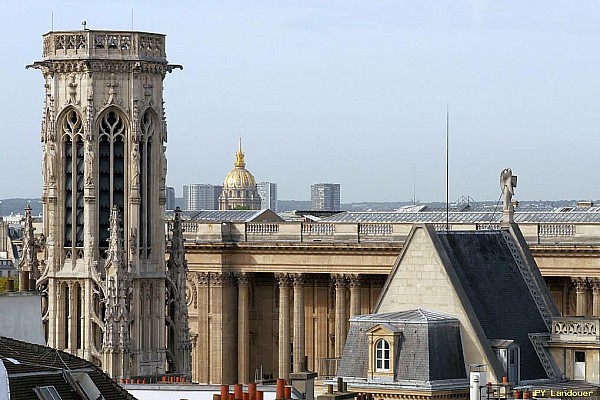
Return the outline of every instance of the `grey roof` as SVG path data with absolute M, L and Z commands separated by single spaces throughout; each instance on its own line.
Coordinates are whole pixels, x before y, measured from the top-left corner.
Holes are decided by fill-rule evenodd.
M 54 386 L 62 399 L 80 399 L 75 394 L 74 389 L 66 376 L 70 373 L 77 372 L 85 372 L 90 378 L 106 400 L 135 400 L 135 397 L 123 389 L 92 363 L 62 351 L 39 345 L 24 342 L 0 336 L 0 360 L 7 372 L 12 400 L 28 400 L 38 398 L 32 388 L 44 386 Z
M 423 323 L 436 322 L 459 321 L 458 318 L 451 315 L 431 310 L 418 308 L 410 310 L 386 313 L 373 314 L 359 315 L 352 318 L 351 321 L 367 321 L 375 323 L 385 324 L 401 322 L 406 323 Z
M 181 211 L 181 218 L 185 220 L 203 221 L 222 222 L 251 222 L 261 217 L 267 217 L 274 222 L 282 222 L 283 219 L 270 210 L 265 209 L 263 210 L 212 210 L 190 211 Z M 167 211 L 165 214 L 168 219 L 172 219 L 175 211 Z
M 393 361 L 394 380 L 382 382 L 385 386 L 392 384 L 399 387 L 412 386 L 416 384 L 428 384 L 425 386 L 437 386 L 453 380 L 459 380 L 460 384 L 465 386 L 466 371 L 461 343 L 460 324 L 458 318 L 445 314 L 428 310 L 416 309 L 406 311 L 358 316 L 350 320 L 350 327 L 337 373 L 338 376 L 366 379 L 371 383 L 376 383 L 378 379 L 368 376 L 369 354 L 369 331 L 379 325 L 395 333 L 403 333 L 393 338 L 396 351 Z
M 529 333 L 548 333 L 548 328 L 517 263 L 501 231 L 454 232 L 450 231 L 438 232 L 438 236 L 465 293 L 488 340 L 500 339 L 513 340 L 521 347 L 521 375 L 524 380 L 548 378 L 548 377 L 529 338 Z
M 436 211 L 402 212 L 392 211 L 394 212 L 352 212 L 350 211 L 336 214 L 322 221 L 329 222 L 366 223 L 372 222 L 389 223 L 446 223 L 446 212 L 441 210 Z M 592 208 L 587 211 L 568 211 L 564 212 L 556 211 L 515 211 L 514 220 L 517 223 L 600 223 L 600 213 L 597 208 Z M 464 223 L 497 224 L 501 222 L 502 216 L 502 210 L 496 212 L 476 211 L 461 211 L 463 212 L 452 211 L 448 213 L 448 223 Z

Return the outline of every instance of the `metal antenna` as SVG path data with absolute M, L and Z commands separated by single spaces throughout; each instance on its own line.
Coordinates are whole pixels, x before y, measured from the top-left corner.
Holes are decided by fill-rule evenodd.
M 446 230 L 449 231 L 449 106 L 447 102 L 446 125 Z
M 131 12 L 131 29 L 133 32 L 134 28 L 134 10 L 132 7 Z

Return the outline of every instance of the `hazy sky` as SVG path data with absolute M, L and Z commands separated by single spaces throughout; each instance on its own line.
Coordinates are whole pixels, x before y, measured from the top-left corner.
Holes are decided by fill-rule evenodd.
M 445 200 L 445 159 L 446 103 L 450 109 L 450 200 L 469 195 L 476 200 L 496 200 L 500 197 L 499 172 L 509 166 L 519 178 L 515 199 L 600 199 L 600 1 L 428 1 L 424 0 L 256 1 L 64 1 L 0 0 L 0 38 L 2 85 L 0 97 L 0 198 L 41 196 L 40 133 L 44 90 L 41 72 L 23 68 L 41 57 L 43 34 L 52 29 L 52 12 L 55 30 L 80 29 L 84 19 L 90 29 L 131 29 L 131 9 L 134 15 L 134 29 L 167 34 L 167 59 L 185 68 L 167 76 L 164 83 L 168 129 L 168 183 L 180 197 L 184 183 L 220 183 L 233 166 L 238 137 L 242 136 L 247 165 L 258 181 L 278 182 L 279 199 L 309 199 L 311 182 L 334 182 L 342 184 L 342 201 L 406 201 L 413 198 L 413 175 L 416 179 L 416 198 L 422 201 Z

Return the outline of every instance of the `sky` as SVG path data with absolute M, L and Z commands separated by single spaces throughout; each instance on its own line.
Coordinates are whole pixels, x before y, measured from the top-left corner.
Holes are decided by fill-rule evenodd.
M 42 188 L 40 131 L 44 90 L 41 72 L 24 68 L 41 57 L 43 34 L 51 30 L 78 30 L 84 19 L 90 29 L 126 30 L 133 29 L 167 34 L 167 60 L 185 67 L 165 76 L 164 93 L 168 127 L 168 184 L 181 196 L 184 184 L 201 183 L 219 184 L 233 167 L 238 138 L 242 137 L 247 169 L 260 181 L 277 182 L 280 199 L 309 200 L 311 184 L 319 182 L 341 183 L 341 202 L 380 201 L 444 201 L 446 194 L 446 116 L 449 109 L 449 196 L 451 201 L 467 195 L 478 201 L 500 198 L 499 171 L 508 166 L 518 178 L 515 200 L 560 199 L 599 199 L 600 173 L 600 1 L 535 1 L 321 0 L 309 1 L 197 0 L 81 1 L 0 0 L 0 72 L 4 78 L 0 95 L 0 198 L 40 197 Z

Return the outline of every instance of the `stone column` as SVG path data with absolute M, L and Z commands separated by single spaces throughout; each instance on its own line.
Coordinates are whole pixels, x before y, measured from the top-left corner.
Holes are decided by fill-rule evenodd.
M 211 345 L 213 339 L 211 334 L 210 325 L 211 321 L 210 312 L 211 301 L 209 284 L 211 275 L 207 272 L 196 272 L 194 278 L 197 288 L 197 306 L 198 313 L 197 318 L 196 331 L 198 335 L 197 341 L 195 363 L 192 367 L 192 372 L 198 377 L 193 382 L 208 383 L 210 379 L 211 361 L 210 355 L 212 350 Z
M 209 383 L 216 384 L 231 384 L 235 383 L 238 369 L 237 354 L 237 318 L 236 310 L 237 304 L 236 300 L 234 283 L 232 274 L 228 272 L 210 272 L 210 298 L 212 310 L 216 310 L 210 313 L 210 374 Z
M 54 317 L 50 323 L 49 330 L 52 329 L 56 335 L 53 336 L 54 340 L 53 347 L 62 350 L 66 348 L 65 327 L 65 301 L 66 295 L 62 281 L 58 280 L 55 283 L 54 288 L 56 291 L 56 303 L 55 303 L 49 299 L 49 307 L 54 307 Z
M 592 310 L 592 315 L 595 317 L 600 317 L 600 278 L 589 278 L 589 283 L 592 289 L 593 299 Z
M 76 293 L 74 293 L 75 289 L 75 283 L 71 281 L 68 284 L 69 291 L 68 312 L 68 324 L 69 328 L 68 337 L 68 348 L 70 353 L 76 354 L 77 340 L 77 336 L 76 323 L 80 322 L 77 320 L 76 310 Z
M 587 301 L 588 283 L 586 278 L 576 277 L 572 279 L 575 286 L 576 294 L 576 316 L 586 316 L 588 306 Z
M 275 276 L 278 282 L 279 288 L 279 335 L 278 348 L 279 352 L 278 363 L 278 378 L 287 380 L 289 378 L 290 366 L 290 307 L 289 300 L 290 296 L 289 283 L 289 274 L 285 273 L 277 273 Z
M 250 366 L 250 341 L 249 318 L 249 285 L 249 274 L 244 272 L 236 274 L 238 286 L 238 378 L 237 383 L 250 383 L 250 378 L 249 374 Z
M 360 285 L 360 274 L 354 274 L 349 276 L 350 296 L 350 318 L 361 314 L 361 308 Z
M 335 287 L 335 358 L 341 358 L 345 342 L 347 330 L 346 328 L 348 319 L 346 313 L 346 296 L 347 282 L 346 277 L 342 274 L 335 274 L 333 276 Z
M 294 353 L 293 360 L 293 372 L 301 372 L 305 370 L 306 366 L 304 365 L 305 357 L 305 322 L 304 299 L 304 286 L 305 278 L 303 274 L 295 274 L 291 277 L 293 278 L 294 308 L 293 344 L 293 349 Z

